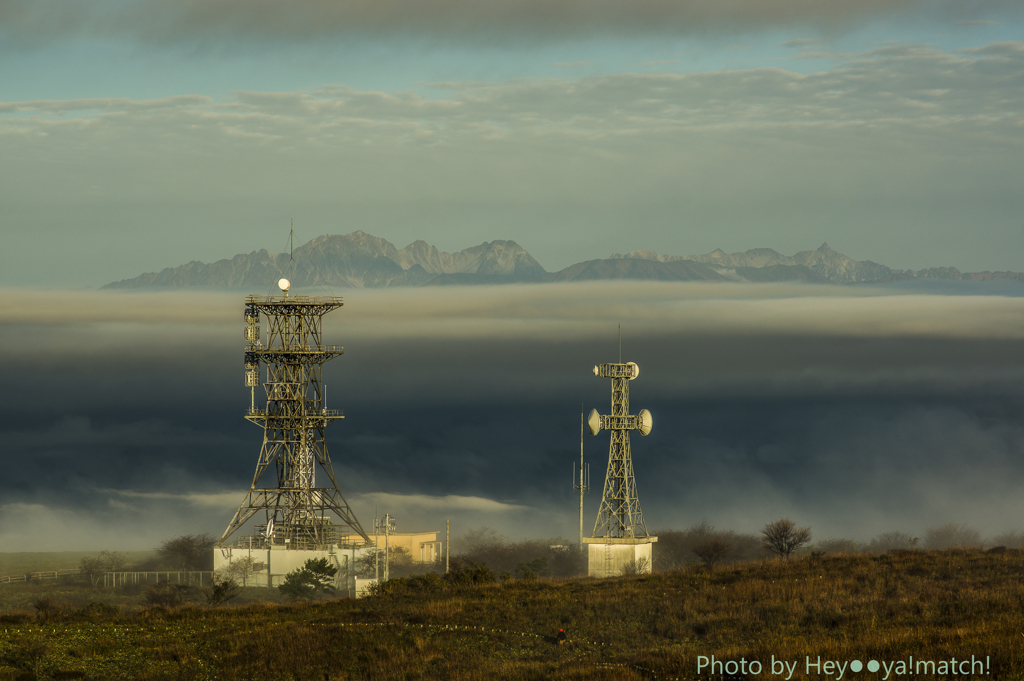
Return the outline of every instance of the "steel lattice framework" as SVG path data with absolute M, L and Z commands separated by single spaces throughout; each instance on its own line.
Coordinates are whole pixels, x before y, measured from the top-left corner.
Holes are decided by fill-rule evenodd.
M 596 435 L 600 430 L 608 430 L 611 434 L 609 460 L 602 498 L 593 533 L 593 538 L 640 538 L 649 537 L 637 494 L 631 457 L 629 430 L 639 430 L 643 436 L 650 432 L 652 424 L 651 413 L 645 409 L 636 415 L 629 415 L 629 382 L 638 376 L 640 370 L 635 363 L 605 363 L 594 367 L 594 375 L 612 379 L 612 413 L 608 415 L 599 415 L 596 409 L 591 412 L 588 423 L 592 435 Z
M 322 319 L 325 314 L 344 305 L 341 297 L 288 296 L 287 290 L 282 297 L 247 296 L 245 311 L 245 384 L 252 389 L 252 403 L 244 418 L 264 428 L 263 444 L 251 487 L 218 544 L 224 545 L 228 538 L 261 511 L 265 513 L 265 523 L 256 525 L 253 540 L 261 544 L 284 544 L 294 549 L 321 549 L 332 544 L 347 543 L 344 537 L 353 532 L 366 542 L 370 541 L 339 490 L 324 438 L 325 427 L 344 417 L 341 410 L 327 410 L 322 379 L 322 364 L 344 353 L 343 346 L 322 345 Z M 266 409 L 255 406 L 255 389 L 259 383 L 259 366 L 262 362 L 266 367 Z M 276 472 L 276 487 L 258 487 L 270 468 Z M 260 341 L 260 315 L 265 316 L 268 322 L 266 345 Z M 328 485 L 316 487 L 317 466 L 326 475 Z M 344 526 L 337 529 L 328 512 L 335 514 Z

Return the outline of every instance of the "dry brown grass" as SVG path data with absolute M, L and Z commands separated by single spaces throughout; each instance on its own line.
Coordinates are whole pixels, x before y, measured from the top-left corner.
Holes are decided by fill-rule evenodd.
M 801 662 L 792 678 L 835 678 L 803 671 L 805 656 L 839 660 L 870 660 L 990 658 L 990 679 L 1024 679 L 1024 552 L 949 551 L 809 558 L 734 565 L 711 571 L 696 569 L 629 578 L 520 581 L 456 587 L 425 593 L 397 593 L 365 599 L 290 605 L 250 605 L 237 608 L 121 611 L 98 620 L 73 610 L 55 614 L 48 622 L 0 622 L 0 673 L 0 681 L 31 671 L 41 679 L 79 671 L 94 679 L 316 679 L 697 679 L 697 656 L 767 661 L 773 657 Z M 562 628 L 569 634 L 569 643 L 557 646 L 553 637 Z M 844 678 L 881 679 L 885 675 L 864 673 Z M 757 679 L 784 679 L 763 672 Z

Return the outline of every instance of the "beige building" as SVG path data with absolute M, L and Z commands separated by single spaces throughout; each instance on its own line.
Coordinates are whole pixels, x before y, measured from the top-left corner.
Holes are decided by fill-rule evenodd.
M 384 534 L 370 535 L 371 540 L 375 540 L 380 550 L 384 550 L 386 542 L 391 549 L 401 548 L 408 552 L 414 563 L 432 563 L 442 559 L 442 542 L 438 540 L 438 531 L 431 532 L 390 532 L 386 538 Z

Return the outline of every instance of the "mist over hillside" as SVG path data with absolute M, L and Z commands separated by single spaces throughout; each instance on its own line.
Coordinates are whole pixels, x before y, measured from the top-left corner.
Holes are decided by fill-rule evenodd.
M 230 289 L 271 287 L 284 276 L 297 288 L 324 286 L 352 288 L 558 282 L 621 279 L 656 281 L 769 282 L 795 282 L 845 284 L 886 283 L 916 281 L 980 281 L 1003 280 L 1024 282 L 1024 274 L 1013 272 L 990 272 L 962 273 L 954 267 L 934 267 L 916 271 L 893 269 L 869 260 L 860 262 L 831 249 L 827 242 L 817 249 L 786 256 L 765 247 L 729 254 L 719 249 L 704 255 L 666 255 L 643 250 L 577 263 L 556 272 L 547 272 L 536 259 L 513 240 L 494 240 L 453 253 L 443 252 L 419 239 L 400 250 L 384 239 L 358 230 L 347 235 L 322 235 L 295 249 L 293 255 L 258 250 L 208 264 L 197 261 L 105 285 L 109 289 L 182 288 L 202 287 Z

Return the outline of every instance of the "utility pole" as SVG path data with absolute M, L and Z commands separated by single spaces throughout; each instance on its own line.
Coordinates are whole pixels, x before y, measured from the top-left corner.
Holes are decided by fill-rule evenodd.
M 385 550 L 384 573 L 384 581 L 389 580 L 389 533 L 395 530 L 395 519 L 386 512 L 384 517 L 379 519 L 375 519 L 375 530 L 378 534 L 382 529 L 385 535 Z M 379 550 L 375 553 L 379 555 Z M 378 581 L 379 579 L 379 571 L 378 573 Z
M 396 528 L 394 523 L 394 519 L 387 512 L 384 517 L 385 523 L 385 537 L 386 541 L 385 562 L 385 581 L 390 580 L 389 563 L 390 559 L 389 544 L 389 533 Z

